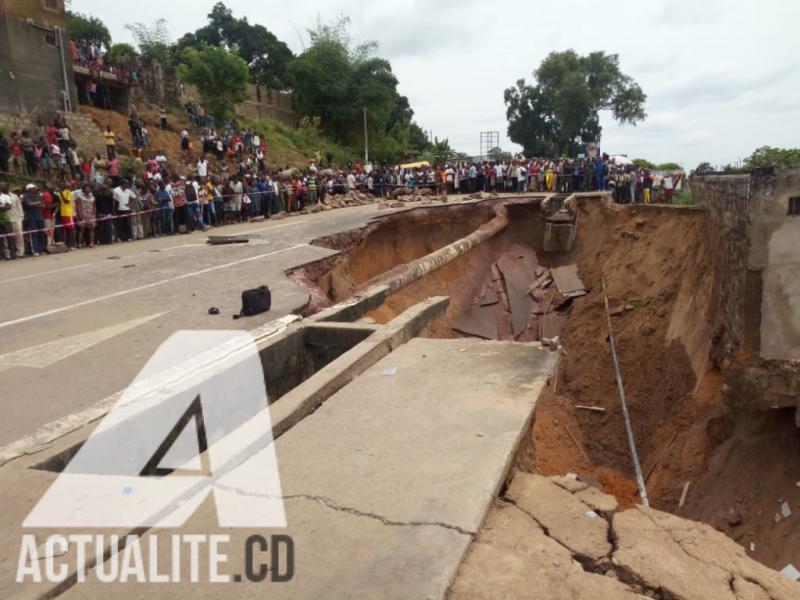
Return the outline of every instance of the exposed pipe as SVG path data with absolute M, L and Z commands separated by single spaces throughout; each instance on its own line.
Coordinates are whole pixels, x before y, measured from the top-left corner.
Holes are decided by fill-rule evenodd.
M 62 89 L 64 110 L 66 112 L 72 112 L 69 83 L 66 66 L 65 49 L 63 33 L 60 27 L 55 27 L 60 51 L 62 73 L 63 91 Z
M 34 28 L 54 34 L 56 43 L 59 49 L 60 55 L 62 75 L 62 81 L 63 89 L 61 90 L 63 107 L 65 112 L 72 112 L 68 78 L 66 66 L 65 47 L 63 35 L 63 31 L 58 27 L 50 27 L 38 24 L 31 19 L 27 19 L 27 23 Z
M 601 275 L 601 280 L 604 298 L 605 310 L 609 334 L 609 338 L 612 356 L 620 398 L 631 455 L 634 466 L 637 484 L 642 503 L 645 507 L 649 507 L 649 503 L 644 480 L 637 451 L 631 423 L 626 401 L 625 392 L 620 369 L 613 332 L 608 299 L 606 291 L 605 279 Z
M 509 223 L 506 205 L 496 205 L 494 211 L 496 216 L 490 221 L 482 225 L 471 234 L 423 257 L 414 261 L 404 270 L 400 273 L 380 282 L 381 285 L 387 285 L 391 293 L 403 288 L 465 254 L 480 244 L 496 235 L 505 229 Z

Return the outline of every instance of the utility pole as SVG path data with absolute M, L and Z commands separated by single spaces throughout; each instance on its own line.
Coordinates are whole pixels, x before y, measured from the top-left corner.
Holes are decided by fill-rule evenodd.
M 367 119 L 367 111 L 365 106 L 363 109 L 364 139 L 365 149 L 365 160 L 364 158 L 365 166 L 369 162 L 368 145 Z

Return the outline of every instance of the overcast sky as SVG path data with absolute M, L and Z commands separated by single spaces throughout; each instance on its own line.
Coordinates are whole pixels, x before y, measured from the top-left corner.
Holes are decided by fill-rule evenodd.
M 792 0 L 619 0 L 613 2 L 569 0 L 556 3 L 527 0 L 392 0 L 384 2 L 348 0 L 282 1 L 226 0 L 234 14 L 264 25 L 298 53 L 307 41 L 306 29 L 320 17 L 327 21 L 342 13 L 350 17 L 355 41 L 376 40 L 381 45 L 377 54 L 390 60 L 402 94 L 408 95 L 418 123 L 438 137 L 447 137 L 454 148 L 477 155 L 480 131 L 499 130 L 504 149 L 515 149 L 507 137 L 503 91 L 521 77 L 531 80 L 531 73 L 549 52 L 572 48 L 581 53 L 599 50 L 619 54 L 622 70 L 639 82 L 647 95 L 647 119 L 637 126 L 618 127 L 607 114 L 603 116 L 602 150 L 611 154 L 622 153 L 658 162 L 677 161 L 689 170 L 705 159 L 713 164 L 733 163 L 761 146 L 800 147 L 800 3 Z M 173 40 L 202 26 L 215 0 L 138 0 L 126 4 L 101 0 L 72 0 L 72 10 L 100 17 L 110 28 L 114 41 L 133 41 L 124 24 L 166 18 Z

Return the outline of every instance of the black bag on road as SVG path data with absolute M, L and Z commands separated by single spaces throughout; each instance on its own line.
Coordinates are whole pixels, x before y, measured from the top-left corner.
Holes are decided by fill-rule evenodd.
M 271 306 L 271 293 L 269 289 L 265 284 L 256 288 L 243 291 L 241 295 L 242 301 L 242 307 L 240 313 L 233 318 L 238 318 L 242 316 L 253 316 L 270 310 Z

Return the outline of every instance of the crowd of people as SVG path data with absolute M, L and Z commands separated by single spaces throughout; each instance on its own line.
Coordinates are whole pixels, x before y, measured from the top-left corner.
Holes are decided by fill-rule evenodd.
M 83 81 L 79 89 L 79 101 L 90 106 L 96 106 L 108 110 L 112 109 L 112 96 L 110 87 L 103 83 L 101 73 L 105 72 L 115 75 L 117 79 L 130 86 L 138 84 L 142 75 L 140 69 L 134 64 L 124 65 L 112 63 L 108 58 L 108 51 L 102 42 L 96 40 L 70 39 L 69 44 L 70 56 L 74 65 L 87 69 L 91 76 Z
M 11 131 L 8 138 L 0 130 L 0 169 L 15 174 L 46 178 L 71 176 L 76 178 L 81 169 L 81 159 L 77 151 L 77 145 L 73 138 L 71 130 L 63 117 L 59 115 L 46 125 L 39 119 L 34 130 Z
M 106 155 L 80 156 L 68 125 L 60 115 L 46 125 L 40 122 L 34 131 L 12 132 L 8 140 L 0 132 L 0 165 L 7 164 L 9 172 L 43 179 L 46 183 L 0 188 L 0 257 L 9 259 L 45 253 L 56 241 L 72 249 L 189 232 L 300 210 L 324 201 L 328 196 L 359 191 L 379 199 L 393 195 L 399 187 L 412 191 L 428 188 L 433 194 L 471 194 L 477 192 L 561 192 L 610 190 L 618 202 L 655 202 L 657 186 L 662 192 L 662 201 L 671 201 L 675 181 L 670 173 L 658 179 L 647 170 L 631 165 L 617 165 L 607 157 L 566 159 L 530 158 L 519 156 L 507 161 L 456 162 L 433 165 L 422 163 L 412 166 L 351 163 L 342 168 L 332 168 L 330 155 L 322 164 L 320 152 L 305 168 L 268 169 L 266 156 L 270 149 L 262 135 L 250 128 L 239 128 L 234 121 L 225 121 L 218 131 L 199 105 L 187 105 L 186 110 L 197 129 L 180 131 L 181 155 L 169 159 L 163 150 L 144 152 L 151 144 L 146 123 L 133 113 L 128 119 L 131 157 L 124 170 L 117 149 L 118 135 L 109 124 L 104 132 Z M 166 127 L 166 113 L 161 109 L 161 127 Z
M 604 159 L 584 160 L 515 159 L 507 162 L 462 163 L 407 168 L 355 163 L 344 169 L 319 168 L 314 161 L 303 171 L 289 167 L 279 171 L 268 171 L 258 153 L 264 153 L 257 136 L 248 130 L 232 135 L 233 158 L 238 164 L 235 174 L 226 170 L 227 160 L 217 161 L 215 174 L 209 156 L 202 154 L 187 177 L 172 170 L 163 151 L 148 160 L 136 159 L 142 166 L 130 181 L 121 175 L 118 157 L 110 149 L 107 157 L 97 156 L 91 162 L 84 160 L 73 178 L 45 184 L 41 190 L 37 184 L 9 189 L 7 184 L 0 184 L 0 238 L 4 259 L 43 254 L 57 240 L 71 249 L 195 231 L 302 209 L 325 200 L 328 195 L 359 191 L 379 198 L 389 196 L 396 188 L 429 188 L 433 193 L 516 192 L 563 192 L 605 190 L 613 192 L 618 202 L 654 202 L 656 180 L 649 171 L 633 166 L 617 166 Z M 670 201 L 675 183 L 672 174 L 665 174 L 659 183 L 666 201 Z

